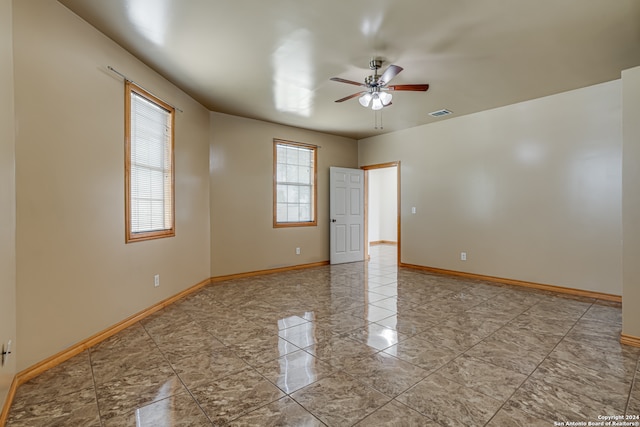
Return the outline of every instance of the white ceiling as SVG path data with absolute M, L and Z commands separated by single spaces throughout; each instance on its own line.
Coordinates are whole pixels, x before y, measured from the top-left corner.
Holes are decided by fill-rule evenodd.
M 58 0 L 211 110 L 355 138 L 389 132 L 617 79 L 622 70 L 640 65 L 640 0 L 300 0 Z M 341 103 L 333 102 L 360 90 L 357 86 L 329 81 L 332 76 L 361 82 L 371 73 L 367 65 L 372 57 L 384 59 L 383 71 L 391 62 L 405 68 L 391 84 L 430 83 L 429 92 L 394 92 L 393 105 L 382 110 L 383 129 L 374 129 L 374 112 L 359 105 L 357 98 Z M 432 118 L 427 113 L 446 107 L 455 114 L 441 118 Z

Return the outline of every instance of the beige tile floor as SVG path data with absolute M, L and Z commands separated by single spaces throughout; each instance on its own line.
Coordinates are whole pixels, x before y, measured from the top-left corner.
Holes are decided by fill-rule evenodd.
M 373 246 L 370 262 L 323 267 L 231 281 L 206 287 L 19 387 L 10 412 L 8 426 L 354 426 L 551 426 L 555 423 L 599 421 L 600 416 L 640 415 L 640 385 L 636 384 L 640 349 L 620 345 L 621 306 L 585 298 L 579 299 L 471 280 L 434 275 L 396 267 L 394 246 Z

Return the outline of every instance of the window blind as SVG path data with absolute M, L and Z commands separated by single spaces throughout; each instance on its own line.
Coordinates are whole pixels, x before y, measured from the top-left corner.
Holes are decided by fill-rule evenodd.
M 172 112 L 131 89 L 130 96 L 129 174 L 129 208 L 130 212 L 129 225 L 131 234 L 152 232 L 173 229 L 173 194 Z
M 315 221 L 314 214 L 314 180 L 315 148 L 281 142 L 276 144 L 276 223 L 308 223 Z

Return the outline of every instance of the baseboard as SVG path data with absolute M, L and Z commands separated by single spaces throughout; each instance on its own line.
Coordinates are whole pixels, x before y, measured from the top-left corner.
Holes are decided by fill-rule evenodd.
M 400 263 L 401 267 L 411 268 L 438 274 L 448 275 L 488 281 L 504 284 L 549 291 L 559 293 L 598 299 L 615 302 L 622 302 L 622 297 L 617 295 L 565 287 L 553 285 L 530 282 L 518 280 L 457 271 L 417 265 L 412 264 Z
M 640 337 L 638 337 L 622 333 L 620 339 L 621 344 L 637 347 L 640 347 Z
M 4 427 L 8 419 L 9 411 L 18 387 L 18 381 L 17 376 L 14 376 L 7 395 L 1 412 L 0 413 L 0 427 Z
M 86 339 L 42 361 L 22 371 L 17 374 L 18 382 L 18 386 L 29 380 L 71 358 L 76 355 L 97 344 L 145 318 L 159 310 L 196 291 L 210 283 L 210 279 L 205 279 L 197 284 L 188 288 L 177 294 L 161 301 L 148 308 L 137 313 Z
M 321 261 L 312 263 L 295 265 L 262 270 L 258 270 L 249 272 L 232 274 L 228 275 L 216 276 L 210 278 L 211 283 L 213 283 L 230 280 L 264 275 L 269 274 L 280 273 L 284 272 L 310 268 L 329 265 L 329 261 Z
M 369 244 L 371 246 L 388 244 L 386 245 L 397 245 L 397 243 L 396 241 L 384 240 L 378 240 L 376 241 L 370 241 Z
M 16 391 L 18 387 L 33 378 L 90 348 L 143 319 L 209 284 L 235 279 L 309 268 L 328 265 L 329 261 L 320 262 L 290 266 L 208 278 L 176 294 L 157 303 L 150 307 L 135 314 L 88 338 L 18 373 L 15 376 L 0 415 L 0 427 L 4 426 Z
M 13 398 L 18 387 L 31 379 L 52 368 L 93 346 L 101 342 L 152 314 L 159 310 L 196 291 L 210 283 L 210 279 L 206 279 L 175 295 L 165 299 L 154 305 L 133 315 L 90 337 L 16 374 L 0 418 L 0 426 L 4 426 Z

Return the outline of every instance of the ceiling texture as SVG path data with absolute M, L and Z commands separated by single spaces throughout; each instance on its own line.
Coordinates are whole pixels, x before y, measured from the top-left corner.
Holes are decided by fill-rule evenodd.
M 59 0 L 60 2 L 208 108 L 214 111 L 360 139 L 618 79 L 622 70 L 640 65 L 640 0 L 277 0 Z M 341 103 L 333 102 L 361 90 L 357 86 L 331 81 L 331 76 L 361 82 L 371 73 L 368 62 L 373 58 L 384 60 L 381 72 L 392 63 L 405 69 L 391 81 L 392 85 L 429 83 L 428 92 L 393 92 L 393 104 L 377 113 L 360 105 L 357 97 Z M 448 108 L 453 114 L 438 118 L 430 117 L 429 112 Z

